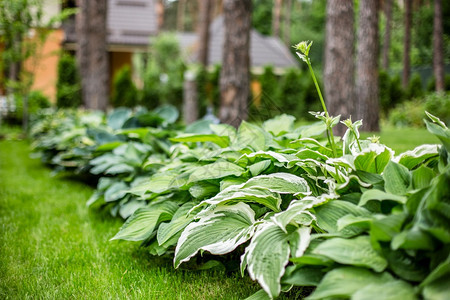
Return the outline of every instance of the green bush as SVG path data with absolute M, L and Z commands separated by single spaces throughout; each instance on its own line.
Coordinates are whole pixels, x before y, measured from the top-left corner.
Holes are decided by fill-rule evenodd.
M 404 100 L 405 94 L 404 89 L 403 91 L 400 75 L 395 75 L 397 76 L 392 77 L 390 81 L 389 91 L 390 97 L 390 107 L 394 107 L 396 104 L 400 103 Z
M 48 98 L 40 91 L 31 91 L 28 95 L 28 113 L 30 116 L 38 113 L 42 109 L 51 107 L 51 104 Z M 23 98 L 20 96 L 16 96 L 14 100 L 15 110 L 9 114 L 6 118 L 6 122 L 13 124 L 18 124 L 22 122 L 23 116 Z
M 113 82 L 113 91 L 111 100 L 111 104 L 115 107 L 123 106 L 128 107 L 134 107 L 139 104 L 138 93 L 137 89 L 132 80 L 132 78 L 130 66 L 126 65 L 119 70 L 114 77 Z
M 80 80 L 75 58 L 68 54 L 62 54 L 59 61 L 58 66 L 58 75 L 56 87 L 57 91 L 56 94 L 57 102 L 57 106 L 61 108 L 76 107 L 80 106 L 82 104 L 81 91 Z
M 407 89 L 406 95 L 408 99 L 410 99 L 419 98 L 424 96 L 424 92 L 422 86 L 422 81 L 420 76 L 418 73 L 414 73 L 410 79 Z
M 435 91 L 436 83 L 436 78 L 433 76 L 428 82 L 427 87 L 427 91 L 429 92 L 433 92 Z M 446 91 L 450 91 L 450 75 L 446 75 L 445 78 L 445 89 Z
M 450 122 L 450 91 L 445 93 L 433 93 L 428 95 L 424 98 L 424 102 L 425 110 L 438 117 L 446 123 L 449 124 Z
M 379 88 L 380 108 L 381 112 L 385 115 L 387 115 L 388 111 L 392 108 L 392 105 L 390 91 L 390 85 L 391 83 L 389 74 L 385 71 L 380 70 L 379 75 Z
M 278 115 L 283 104 L 280 100 L 278 90 L 278 79 L 275 74 L 272 66 L 269 65 L 264 67 L 264 73 L 254 79 L 259 81 L 261 88 L 260 95 L 253 95 L 253 98 L 249 105 L 249 116 L 251 120 L 262 119 L 266 119 L 272 116 L 272 114 Z M 276 109 L 271 113 L 272 108 Z
M 390 111 L 389 122 L 395 126 L 406 127 L 404 126 L 423 127 L 423 120 L 425 117 L 425 110 L 437 116 L 442 120 L 446 122 L 450 121 L 450 93 L 433 93 L 421 98 L 417 98 L 411 101 L 407 101 L 398 105 L 392 110 Z
M 299 70 L 297 69 L 289 69 L 280 80 L 279 88 L 277 97 L 281 104 L 280 108 L 281 108 L 283 113 L 287 113 L 291 114 L 296 117 L 304 117 L 307 110 L 305 103 L 306 98 L 305 95 L 305 86 L 306 85 L 302 84 L 303 79 Z

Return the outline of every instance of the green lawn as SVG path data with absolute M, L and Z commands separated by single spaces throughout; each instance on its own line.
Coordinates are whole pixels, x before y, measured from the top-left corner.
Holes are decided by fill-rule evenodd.
M 428 132 L 426 128 L 397 128 L 389 126 L 383 126 L 381 133 L 361 133 L 362 138 L 366 138 L 375 135 L 380 137 L 380 142 L 390 147 L 395 151 L 397 155 L 408 150 L 411 150 L 418 146 L 422 144 L 440 144 L 439 140 L 434 136 Z
M 236 274 L 231 276 L 219 271 L 213 272 L 205 271 L 201 272 L 174 270 L 171 261 L 152 257 L 136 244 L 128 242 L 109 241 L 122 224 L 121 220 L 111 218 L 110 214 L 88 209 L 85 204 L 93 190 L 81 183 L 62 177 L 51 177 L 51 170 L 42 166 L 39 160 L 29 159 L 29 144 L 24 141 L 0 141 L 0 299 L 195 299 L 232 299 L 245 298 L 259 289 L 258 285 L 250 281 L 248 277 L 242 278 Z

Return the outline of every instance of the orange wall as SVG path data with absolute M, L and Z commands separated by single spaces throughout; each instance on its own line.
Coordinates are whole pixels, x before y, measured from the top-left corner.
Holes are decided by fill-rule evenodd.
M 34 73 L 34 82 L 31 90 L 41 90 L 54 104 L 56 101 L 56 93 L 57 69 L 63 36 L 63 32 L 60 28 L 52 31 L 48 36 L 44 44 L 38 49 L 35 57 L 27 60 L 25 65 L 28 70 Z
M 132 63 L 132 53 L 130 52 L 110 52 L 110 76 L 111 92 L 112 90 L 113 82 L 115 74 L 123 67 L 127 64 L 131 69 Z

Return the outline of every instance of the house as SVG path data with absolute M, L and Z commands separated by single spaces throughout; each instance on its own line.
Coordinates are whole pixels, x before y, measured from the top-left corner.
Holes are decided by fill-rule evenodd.
M 287 68 L 297 67 L 298 64 L 295 58 L 288 48 L 279 38 L 270 36 L 264 36 L 253 28 L 250 33 L 250 63 L 252 73 L 257 74 L 262 73 L 264 66 L 271 65 L 274 69 L 275 73 L 281 74 Z M 213 66 L 221 63 L 222 59 L 222 54 L 225 32 L 223 16 L 219 16 L 211 23 L 210 28 L 209 51 L 209 60 L 208 65 Z M 189 62 L 197 62 L 198 60 L 196 48 L 198 44 L 197 38 L 197 34 L 193 33 L 178 33 L 177 36 L 179 40 L 180 46 L 187 55 Z
M 155 0 L 108 0 L 107 23 L 107 31 L 108 53 L 110 61 L 110 78 L 112 79 L 117 71 L 125 65 L 132 65 L 133 54 L 147 51 L 151 38 L 156 36 L 159 31 L 159 12 L 163 11 L 156 6 L 161 2 Z M 32 89 L 40 90 L 54 102 L 56 101 L 57 67 L 60 53 L 64 50 L 75 53 L 77 40 L 75 28 L 75 16 L 71 16 L 60 25 L 51 29 L 51 32 L 39 52 L 38 58 L 32 62 L 26 62 L 26 66 L 34 72 L 35 78 Z M 296 60 L 285 45 L 278 38 L 262 36 L 256 30 L 251 30 L 251 60 L 252 72 L 260 73 L 265 65 L 272 65 L 277 73 L 281 73 L 283 69 L 297 66 Z M 221 64 L 222 56 L 222 47 L 224 36 L 224 28 L 223 17 L 218 16 L 211 24 L 210 29 L 209 65 Z M 196 62 L 195 48 L 197 43 L 197 33 L 177 33 L 182 50 L 187 54 L 187 62 Z M 61 9 L 66 8 L 76 7 L 76 0 L 61 1 L 57 0 L 44 0 L 44 7 L 45 17 L 49 18 L 61 12 Z

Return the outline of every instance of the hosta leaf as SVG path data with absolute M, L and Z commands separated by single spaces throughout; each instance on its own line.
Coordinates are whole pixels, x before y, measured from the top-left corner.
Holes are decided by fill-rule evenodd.
M 255 151 L 264 150 L 266 142 L 266 134 L 263 129 L 262 129 L 256 125 L 249 123 L 243 120 L 237 132 L 237 137 L 236 146 L 242 149 L 248 147 Z
M 342 298 L 350 298 L 354 293 L 368 285 L 375 284 L 384 284 L 393 280 L 392 276 L 385 272 L 380 274 L 375 273 L 365 268 L 349 267 L 343 267 L 334 269 L 327 273 L 315 290 L 307 299 L 321 299 L 329 297 Z
M 369 201 L 373 200 L 382 201 L 387 200 L 394 201 L 399 203 L 404 204 L 408 201 L 406 197 L 384 192 L 380 190 L 375 189 L 371 189 L 364 192 L 361 197 L 359 204 L 359 206 L 363 206 L 364 205 Z
M 104 198 L 106 202 L 109 202 L 116 201 L 122 198 L 126 195 L 128 188 L 128 186 L 122 181 L 113 184 L 105 191 Z
M 107 119 L 107 123 L 109 127 L 116 130 L 122 128 L 123 124 L 131 117 L 132 111 L 128 108 L 120 107 L 111 112 L 109 115 Z
M 445 261 L 444 261 L 435 268 L 427 277 L 422 283 L 421 285 L 426 285 L 441 278 L 447 277 L 448 278 L 450 274 L 450 254 Z
M 144 201 L 134 200 L 130 200 L 132 201 L 128 201 L 125 203 L 120 205 L 119 213 L 122 218 L 126 219 L 134 213 L 137 209 L 145 207 L 148 204 Z
M 230 176 L 239 176 L 246 171 L 244 169 L 235 164 L 231 163 L 227 161 L 216 161 L 216 162 L 206 165 L 198 167 L 190 174 L 188 182 L 189 183 L 205 180 L 216 179 L 225 177 Z
M 271 132 L 273 135 L 277 136 L 281 134 L 287 133 L 292 131 L 295 119 L 295 117 L 289 115 L 283 114 L 282 114 L 266 121 L 263 123 L 263 127 L 267 132 Z
M 370 232 L 371 236 L 377 240 L 386 242 L 391 241 L 394 236 L 400 232 L 404 221 L 406 218 L 406 214 L 402 213 L 393 214 L 374 219 L 371 224 Z
M 208 251 L 213 254 L 220 255 L 233 251 L 236 247 L 245 242 L 252 236 L 254 228 L 254 212 L 246 203 L 236 203 L 238 204 L 227 206 L 223 205 L 219 206 L 212 210 L 206 211 L 201 215 L 199 221 L 189 224 L 182 233 L 178 241 L 175 252 L 174 265 L 177 268 L 181 263 L 189 260 L 200 250 Z
M 210 142 L 214 143 L 223 148 L 228 147 L 230 143 L 230 139 L 226 136 L 219 136 L 215 134 L 183 134 L 169 140 L 176 142 Z
M 425 286 L 424 285 L 423 293 L 424 299 L 429 300 L 447 300 L 450 293 L 450 277 L 445 277 L 447 278 L 442 278 L 431 283 Z
M 398 280 L 393 281 L 379 284 L 370 284 L 362 288 L 354 293 L 351 298 L 353 300 L 371 300 L 375 299 L 384 300 L 396 300 L 400 299 L 405 300 L 412 300 L 417 299 L 413 287 L 404 281 Z
M 193 207 L 195 203 L 189 202 L 181 206 L 175 213 L 172 218 L 170 222 L 161 223 L 158 229 L 157 236 L 157 240 L 160 246 L 172 239 L 178 239 L 185 227 L 190 223 L 191 223 L 194 218 L 194 214 L 189 215 L 188 213 Z
M 281 197 L 276 193 L 274 193 L 264 188 L 258 187 L 242 188 L 242 184 L 238 186 L 231 186 L 222 191 L 212 198 L 203 201 L 198 205 L 201 206 L 208 204 L 212 205 L 216 205 L 239 201 L 246 202 L 252 202 L 259 203 L 269 208 L 274 211 L 279 211 L 281 203 Z
M 284 269 L 289 261 L 289 257 L 290 249 L 287 241 L 289 236 L 276 225 L 270 221 L 259 226 L 255 234 L 246 250 L 246 261 L 248 268 L 249 275 L 253 280 L 257 280 L 263 289 L 272 297 L 278 296 L 281 290 L 280 280 L 284 273 Z
M 438 138 L 442 143 L 447 151 L 450 152 L 450 130 L 446 127 L 439 123 L 437 124 L 429 122 L 425 120 L 426 125 L 429 132 L 430 132 Z M 436 122 L 435 120 L 432 121 Z
M 379 273 L 387 267 L 387 260 L 379 254 L 373 249 L 370 241 L 370 237 L 366 236 L 359 236 L 351 239 L 337 238 L 333 238 L 320 243 L 313 251 L 313 253 L 326 256 L 334 260 L 339 263 L 371 268 Z
M 309 245 L 311 240 L 311 227 L 300 227 L 295 232 L 291 233 L 290 240 L 291 257 L 298 257 L 302 256 Z
M 326 161 L 330 158 L 329 157 L 317 151 L 306 148 L 307 149 L 303 149 L 294 154 L 297 158 L 302 159 L 310 159 Z
M 395 161 L 404 166 L 410 170 L 414 168 L 418 165 L 433 157 L 438 157 L 438 145 L 432 145 L 424 144 L 426 145 L 421 145 L 410 151 L 405 152 L 396 157 Z
M 341 234 L 345 236 L 350 236 L 358 234 L 363 230 L 357 227 L 348 226 L 339 232 L 337 223 L 340 218 L 349 214 L 356 216 L 367 216 L 371 213 L 363 208 L 346 201 L 334 200 L 322 205 L 315 208 L 317 220 L 319 227 L 330 233 L 337 233 Z
M 400 250 L 393 250 L 389 248 L 383 248 L 384 256 L 388 259 L 389 267 L 393 272 L 397 276 L 404 280 L 416 282 L 420 282 L 426 277 L 429 272 L 429 268 L 427 258 L 421 258 L 413 256 L 408 255 L 406 251 Z
M 162 203 L 139 209 L 126 221 L 119 231 L 111 240 L 121 239 L 131 241 L 141 241 L 146 239 L 151 236 L 151 235 L 158 224 L 164 221 L 170 220 L 178 208 L 178 205 L 169 201 L 167 201 Z
M 104 173 L 107 174 L 114 175 L 126 173 L 131 173 L 134 171 L 134 167 L 129 165 L 125 163 L 120 163 L 112 166 L 105 170 Z
M 236 130 L 233 126 L 226 124 L 210 124 L 209 126 L 210 128 L 213 132 L 214 133 L 219 136 L 225 136 L 229 138 L 229 140 L 233 141 L 236 137 Z
M 328 266 L 326 267 L 333 265 L 334 261 L 329 258 L 325 256 L 311 253 L 307 253 L 309 254 L 304 254 L 303 256 L 291 258 L 290 260 L 298 266 L 302 266 L 306 265 L 307 266 Z
M 397 195 L 405 195 L 406 192 L 410 184 L 411 180 L 411 174 L 407 168 L 397 163 L 390 161 L 387 165 L 383 173 L 383 177 L 385 182 L 385 188 L 386 192 Z
M 277 224 L 283 231 L 287 232 L 286 227 L 292 221 L 301 214 L 322 202 L 320 199 L 316 198 L 309 196 L 311 197 L 306 197 L 301 200 L 296 200 L 292 201 L 288 208 L 281 212 L 276 214 L 271 218 L 275 224 Z
M 384 169 L 388 163 L 391 159 L 392 153 L 390 149 L 384 146 L 376 144 L 370 144 L 368 148 L 363 150 L 363 152 L 359 153 L 355 159 L 354 162 L 356 169 L 372 173 L 376 173 L 378 174 L 382 173 Z
M 289 154 L 279 153 L 272 151 L 258 151 L 247 154 L 243 154 L 238 160 L 238 161 L 242 161 L 246 159 L 252 162 L 254 162 L 256 158 L 269 159 L 276 162 L 283 163 L 288 163 L 292 161 L 298 161 L 298 159 L 296 156 Z
M 252 175 L 252 176 L 256 176 L 260 174 L 264 171 L 272 164 L 271 160 L 264 160 L 253 164 L 249 166 L 249 169 Z
M 164 173 L 157 173 L 151 177 L 149 179 L 147 182 L 144 182 L 133 187 L 128 192 L 142 197 L 144 195 L 149 192 L 154 193 L 162 193 L 167 191 L 174 187 L 178 187 L 179 185 L 176 179 L 177 179 L 178 174 L 174 172 L 172 173 L 168 173 L 162 172 Z
M 413 228 L 405 230 L 398 234 L 392 239 L 391 246 L 393 250 L 400 249 L 429 250 L 434 250 L 434 243 L 432 239 L 428 234 L 417 227 L 413 227 Z
M 201 200 L 208 196 L 209 196 L 213 194 L 217 194 L 219 191 L 219 187 L 216 185 L 211 184 L 206 182 L 198 182 L 189 188 L 189 192 L 192 196 L 193 197 Z
M 412 180 L 413 188 L 415 189 L 419 189 L 428 187 L 430 185 L 431 181 L 435 176 L 435 174 L 432 169 L 429 168 L 422 165 L 418 168 L 413 171 L 412 172 Z
M 272 298 L 262 289 L 252 295 L 244 299 L 245 300 L 269 300 Z
M 256 187 L 268 189 L 269 191 L 274 192 L 281 194 L 291 194 L 306 193 L 310 192 L 309 187 L 305 179 L 289 173 L 274 173 L 267 175 L 262 175 L 254 177 L 248 180 L 243 186 L 245 188 L 252 187 Z
M 295 266 L 286 267 L 286 271 L 284 275 L 280 281 L 284 284 L 290 284 L 298 286 L 317 286 L 322 279 L 325 273 L 321 269 L 317 268 L 307 267 L 303 267 L 299 268 Z

